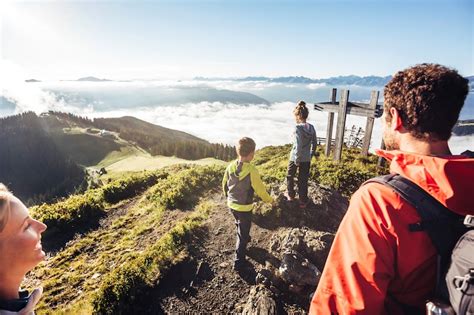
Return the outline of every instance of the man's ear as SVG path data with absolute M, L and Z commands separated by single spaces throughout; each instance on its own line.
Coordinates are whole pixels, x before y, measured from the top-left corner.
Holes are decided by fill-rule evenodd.
M 395 130 L 399 131 L 403 128 L 403 124 L 401 118 L 397 109 L 393 107 L 391 107 L 390 110 L 391 117 L 391 121 L 390 128 L 395 131 Z

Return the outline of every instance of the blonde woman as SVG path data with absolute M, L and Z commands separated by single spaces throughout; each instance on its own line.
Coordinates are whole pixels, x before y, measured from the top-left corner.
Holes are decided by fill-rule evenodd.
M 40 298 L 42 293 L 42 289 L 35 289 L 30 296 L 27 291 L 20 291 L 20 285 L 24 278 L 26 273 L 32 269 L 45 258 L 45 254 L 41 246 L 41 235 L 46 229 L 46 225 L 30 217 L 26 206 L 17 198 L 11 193 L 7 189 L 3 184 L 0 184 L 0 315 L 11 315 L 15 314 L 26 315 L 34 314 L 34 309 Z

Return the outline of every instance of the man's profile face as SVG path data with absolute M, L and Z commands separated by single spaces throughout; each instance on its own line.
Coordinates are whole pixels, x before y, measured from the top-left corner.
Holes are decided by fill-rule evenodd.
M 386 111 L 384 109 L 383 117 L 382 115 L 383 135 L 383 140 L 387 151 L 388 150 L 398 150 L 400 149 L 399 142 L 397 138 L 394 130 L 392 130 L 391 125 L 391 121 L 387 119 Z

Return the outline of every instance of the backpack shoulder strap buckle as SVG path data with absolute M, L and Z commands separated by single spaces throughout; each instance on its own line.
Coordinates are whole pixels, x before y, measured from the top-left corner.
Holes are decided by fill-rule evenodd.
M 463 223 L 464 223 L 465 226 L 472 228 L 474 228 L 474 215 L 466 215 L 466 216 Z

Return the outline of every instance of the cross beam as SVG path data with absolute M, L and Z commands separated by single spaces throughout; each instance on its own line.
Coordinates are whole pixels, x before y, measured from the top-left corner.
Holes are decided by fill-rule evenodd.
M 349 102 L 349 90 L 342 90 L 340 101 L 336 102 L 337 89 L 333 88 L 330 95 L 331 102 L 321 102 L 314 104 L 314 110 L 329 112 L 327 129 L 325 155 L 329 156 L 332 144 L 332 132 L 334 120 L 334 113 L 338 113 L 338 119 L 336 129 L 336 134 L 334 156 L 334 158 L 337 162 L 341 160 L 345 126 L 346 118 L 347 114 L 367 117 L 366 129 L 363 140 L 361 154 L 367 157 L 375 118 L 381 117 L 383 112 L 383 106 L 377 104 L 379 95 L 379 91 L 371 91 L 371 98 L 369 103 L 353 102 Z
M 367 117 L 378 118 L 382 116 L 383 111 L 383 107 L 380 105 L 378 105 L 374 108 L 368 108 L 367 104 L 355 102 L 347 102 L 347 114 Z M 338 113 L 340 108 L 339 106 L 339 102 L 331 103 L 333 102 L 323 102 L 314 104 L 314 109 L 317 110 L 332 113 Z

